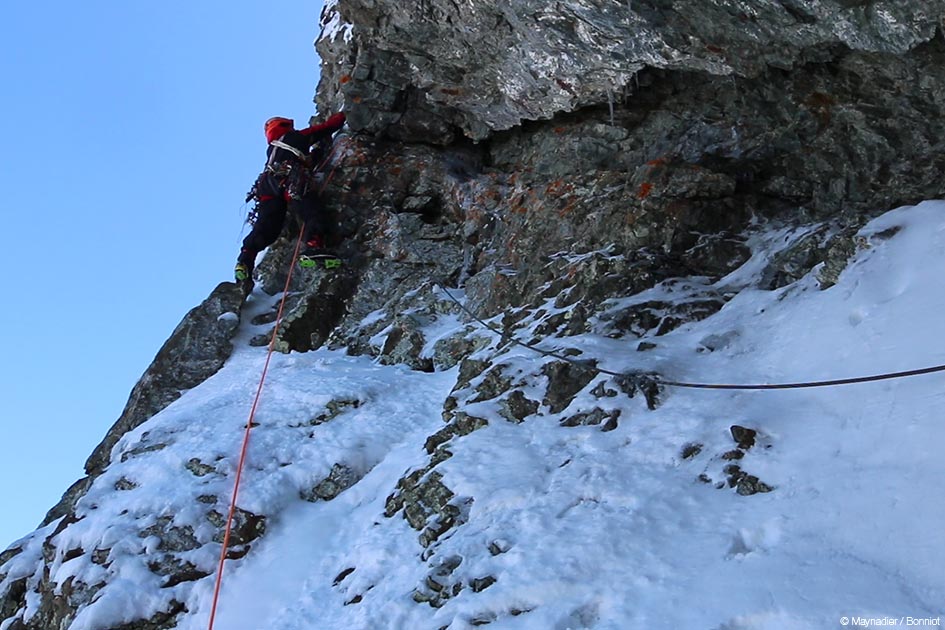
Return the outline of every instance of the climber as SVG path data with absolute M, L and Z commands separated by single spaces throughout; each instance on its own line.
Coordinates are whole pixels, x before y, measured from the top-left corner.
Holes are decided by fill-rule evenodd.
M 244 239 L 235 269 L 235 277 L 239 284 L 251 278 L 257 254 L 276 240 L 282 230 L 287 209 L 291 209 L 302 220 L 304 247 L 299 258 L 301 266 L 311 266 L 313 257 L 326 254 L 324 240 L 328 226 L 318 198 L 318 191 L 309 187 L 313 170 L 325 156 L 324 146 L 330 144 L 332 134 L 345 124 L 345 113 L 336 113 L 323 123 L 300 130 L 294 129 L 294 120 L 275 116 L 266 121 L 264 128 L 268 145 L 266 166 L 247 196 L 247 200 L 256 199 L 256 219 L 250 234 Z

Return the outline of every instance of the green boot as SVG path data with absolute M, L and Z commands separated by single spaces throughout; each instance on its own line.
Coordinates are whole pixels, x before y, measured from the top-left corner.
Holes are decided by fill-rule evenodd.
M 242 262 L 238 262 L 235 267 L 234 271 L 234 275 L 237 283 L 241 283 L 251 278 L 252 274 L 252 270 L 249 266 Z

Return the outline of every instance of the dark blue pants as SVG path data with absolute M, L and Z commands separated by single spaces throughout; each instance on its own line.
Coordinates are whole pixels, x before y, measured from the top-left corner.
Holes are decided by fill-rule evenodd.
M 290 211 L 297 216 L 304 226 L 303 240 L 307 242 L 317 236 L 323 239 L 328 231 L 328 221 L 316 191 L 311 191 L 299 200 L 286 200 L 285 195 L 263 199 L 257 205 L 257 218 L 252 230 L 243 241 L 242 248 L 238 261 L 251 266 L 258 253 L 273 243 L 280 235 L 284 227 L 287 211 Z

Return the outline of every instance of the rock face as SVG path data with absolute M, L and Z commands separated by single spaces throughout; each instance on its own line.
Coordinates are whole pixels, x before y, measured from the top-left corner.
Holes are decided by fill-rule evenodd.
M 320 105 L 337 105 L 340 91 L 350 107 L 355 125 L 384 131 L 393 124 L 404 134 L 439 132 L 433 139 L 448 140 L 450 127 L 457 127 L 475 139 L 486 139 L 492 131 L 512 128 L 527 120 L 548 119 L 583 107 L 622 100 L 624 90 L 641 91 L 637 74 L 644 69 L 757 79 L 774 69 L 789 73 L 829 59 L 839 50 L 900 55 L 932 39 L 941 22 L 943 7 L 933 0 L 881 1 L 817 0 L 813 2 L 766 0 L 751 2 L 683 0 L 679 2 L 579 0 L 551 4 L 537 0 L 523 0 L 513 3 L 428 1 L 407 5 L 390 0 L 342 0 L 328 3 L 323 23 L 347 24 L 322 41 L 321 54 L 329 62 L 324 77 L 330 87 L 320 90 Z M 400 113 L 418 114 L 426 110 L 436 119 L 423 121 Z
M 760 0 L 748 3 L 731 0 L 587 0 L 492 2 L 333 0 L 326 4 L 318 49 L 324 61 L 317 100 L 322 112 L 346 110 L 351 130 L 339 146 L 324 203 L 336 212 L 335 244 L 348 261 L 343 273 L 296 277 L 276 349 L 303 352 L 326 345 L 427 372 L 459 367 L 457 381 L 443 407 L 444 427 L 426 439 L 427 461 L 392 484 L 385 515 L 406 520 L 429 555 L 448 531 L 463 525 L 474 497 L 457 497 L 436 470 L 458 441 L 489 424 L 481 406 L 495 404 L 503 421 L 525 425 L 543 416 L 568 427 L 613 430 L 626 419 L 612 401 L 640 393 L 641 410 L 659 405 L 660 393 L 652 381 L 620 379 L 601 372 L 581 347 L 584 335 L 631 341 L 640 352 L 658 348 L 662 336 L 686 323 L 709 317 L 748 284 L 714 285 L 751 258 L 751 237 L 763 227 L 788 226 L 793 236 L 750 282 L 767 290 L 789 284 L 821 263 L 824 287 L 834 282 L 857 246 L 852 235 L 868 218 L 891 207 L 945 194 L 945 68 L 944 4 L 930 0 Z M 55 537 L 74 522 L 76 502 L 109 464 L 111 448 L 126 434 L 218 370 L 229 355 L 240 299 L 231 285 L 222 285 L 181 323 L 134 390 L 122 416 L 89 459 L 87 473 L 49 514 L 40 561 L 96 551 L 57 549 Z M 28 590 L 25 578 L 6 580 L 0 614 L 15 629 L 62 628 L 101 586 L 44 583 L 37 591 L 43 613 L 22 621 Z M 302 498 L 327 502 L 358 482 L 364 472 L 340 462 Z M 151 570 L 175 585 L 204 578 L 205 572 L 158 547 Z M 259 268 L 260 284 L 270 293 L 281 291 L 292 242 L 279 240 Z M 441 565 L 414 599 L 437 607 L 459 592 L 447 580 L 457 564 Z M 514 371 L 505 365 L 513 352 L 541 340 L 553 341 L 554 355 L 537 356 L 532 371 Z M 728 484 L 743 496 L 777 490 L 729 463 Z M 198 543 L 185 526 L 159 522 L 151 533 L 184 549 Z M 177 606 L 128 628 L 170 628 L 183 607 Z M 264 534 L 265 515 L 245 514 L 246 541 Z M 187 466 L 197 478 L 215 469 L 198 459 Z M 496 578 L 484 576 L 468 586 L 475 593 L 490 587 Z M 707 353 L 728 343 L 721 338 L 703 341 Z M 589 407 L 574 402 L 583 393 L 597 401 Z M 750 446 L 740 444 L 728 459 L 739 459 Z M 12 549 L 0 557 L 4 564 L 24 550 Z M 143 438 L 140 449 L 164 448 Z M 127 479 L 115 491 L 135 488 Z

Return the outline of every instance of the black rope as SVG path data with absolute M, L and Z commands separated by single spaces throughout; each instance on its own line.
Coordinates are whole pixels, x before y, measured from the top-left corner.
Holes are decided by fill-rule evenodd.
M 654 382 L 661 386 L 700 389 L 727 390 L 777 390 L 828 387 L 895 379 L 941 372 L 945 372 L 945 365 L 940 365 L 904 371 L 868 376 L 805 382 L 765 384 L 723 384 L 699 383 L 665 380 L 655 373 L 620 373 L 598 367 L 594 360 L 576 360 L 572 357 L 539 348 L 534 345 L 520 341 L 512 337 L 508 337 L 501 331 L 484 321 L 473 313 L 444 287 L 440 288 L 463 311 L 482 326 L 515 344 L 545 356 L 556 358 L 599 373 L 623 379 L 628 378 Z
M 662 385 L 678 387 L 704 389 L 735 390 L 775 390 L 826 387 L 889 380 L 945 371 L 945 365 L 938 365 L 924 368 L 869 376 L 807 382 L 764 384 L 713 384 L 667 381 L 657 378 L 658 382 Z
M 484 321 L 473 313 L 444 287 L 440 287 L 442 291 L 469 316 L 487 329 L 514 344 L 528 349 L 542 355 L 566 361 L 580 367 L 595 371 L 599 373 L 619 377 L 623 377 L 627 374 L 612 371 L 597 367 L 595 361 L 589 359 L 581 360 L 575 360 L 574 358 L 551 351 L 542 349 L 533 344 L 526 343 L 506 334 Z

